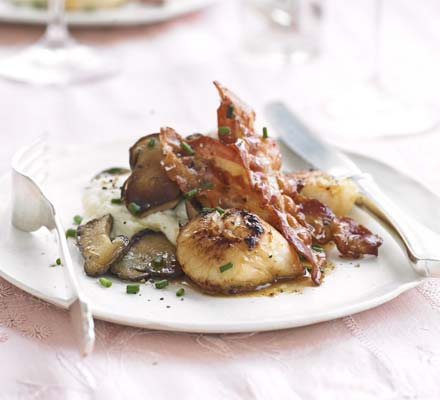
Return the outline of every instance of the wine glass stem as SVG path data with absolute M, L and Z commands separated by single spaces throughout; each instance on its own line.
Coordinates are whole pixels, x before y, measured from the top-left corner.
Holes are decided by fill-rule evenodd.
M 48 4 L 49 20 L 46 29 L 44 37 L 44 41 L 46 45 L 52 48 L 58 48 L 66 46 L 72 39 L 69 34 L 68 29 L 66 24 L 65 13 L 65 0 L 48 0 Z

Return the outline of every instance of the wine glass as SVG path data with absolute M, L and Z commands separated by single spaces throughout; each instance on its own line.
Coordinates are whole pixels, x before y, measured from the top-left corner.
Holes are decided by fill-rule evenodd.
M 322 0 L 242 0 L 242 18 L 243 42 L 247 55 L 251 55 L 253 59 L 260 59 L 266 61 L 275 61 L 288 64 L 293 63 L 301 64 L 314 58 L 319 51 L 322 11 Z
M 62 85 L 96 80 L 108 77 L 118 71 L 113 60 L 106 60 L 102 54 L 98 54 L 97 50 L 77 43 L 69 34 L 65 18 L 65 0 L 48 0 L 48 6 L 49 20 L 43 37 L 35 44 L 5 59 L 0 60 L 0 78 L 31 84 L 52 85 Z
M 369 138 L 402 135 L 409 135 L 427 132 L 438 124 L 438 113 L 414 94 L 406 93 L 400 94 L 394 93 L 388 88 L 381 75 L 381 44 L 380 40 L 383 23 L 384 5 L 382 0 L 374 0 L 374 9 L 373 46 L 374 50 L 372 71 L 369 79 L 360 84 L 344 90 L 325 106 L 328 116 L 336 122 L 339 136 L 354 138 Z

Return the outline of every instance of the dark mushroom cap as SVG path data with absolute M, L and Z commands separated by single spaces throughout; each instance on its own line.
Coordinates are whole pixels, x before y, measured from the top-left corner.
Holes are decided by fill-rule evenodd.
M 159 138 L 159 134 L 155 133 L 141 138 L 130 148 L 130 165 L 132 169 L 132 173 L 123 186 L 121 196 L 130 212 L 138 216 L 144 216 L 158 211 L 175 207 L 178 203 L 181 195 L 178 185 L 169 179 L 161 164 L 163 153 Z M 129 206 L 134 203 L 136 206 Z
M 139 280 L 146 279 L 150 277 L 165 278 L 173 278 L 183 274 L 176 257 L 176 251 L 175 247 L 166 237 L 163 233 L 146 229 L 134 235 L 130 241 L 129 248 L 121 259 L 112 265 L 111 272 L 122 279 L 129 280 Z

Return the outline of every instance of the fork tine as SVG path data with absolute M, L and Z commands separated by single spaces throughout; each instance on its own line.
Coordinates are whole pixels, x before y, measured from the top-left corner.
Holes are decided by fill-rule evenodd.
M 33 173 L 34 164 L 41 163 L 42 159 L 44 164 L 47 164 L 47 157 L 45 157 L 47 150 L 46 138 L 42 138 L 30 145 L 23 148 L 17 152 L 13 158 L 12 163 L 12 167 L 18 171 L 25 174 L 29 175 Z
M 14 156 L 12 160 L 12 166 L 16 169 L 20 170 L 23 169 L 23 166 L 26 166 L 26 160 L 28 160 L 30 155 L 37 153 L 44 152 L 47 146 L 47 138 L 46 140 L 47 135 L 44 135 L 32 143 L 20 149 Z
M 47 172 L 47 159 L 36 159 L 25 169 L 23 169 L 23 172 L 27 175 L 33 178 L 37 178 L 37 176 L 43 174 Z

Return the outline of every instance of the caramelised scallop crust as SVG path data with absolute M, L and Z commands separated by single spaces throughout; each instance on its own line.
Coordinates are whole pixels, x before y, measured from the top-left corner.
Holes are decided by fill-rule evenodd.
M 229 294 L 253 290 L 262 285 L 274 282 L 280 279 L 294 278 L 303 274 L 303 267 L 297 255 L 278 231 L 254 214 L 242 209 L 230 209 L 222 213 L 215 211 L 200 214 L 181 229 L 177 242 L 177 258 L 185 274 L 195 283 L 204 290 L 213 293 L 222 293 Z

